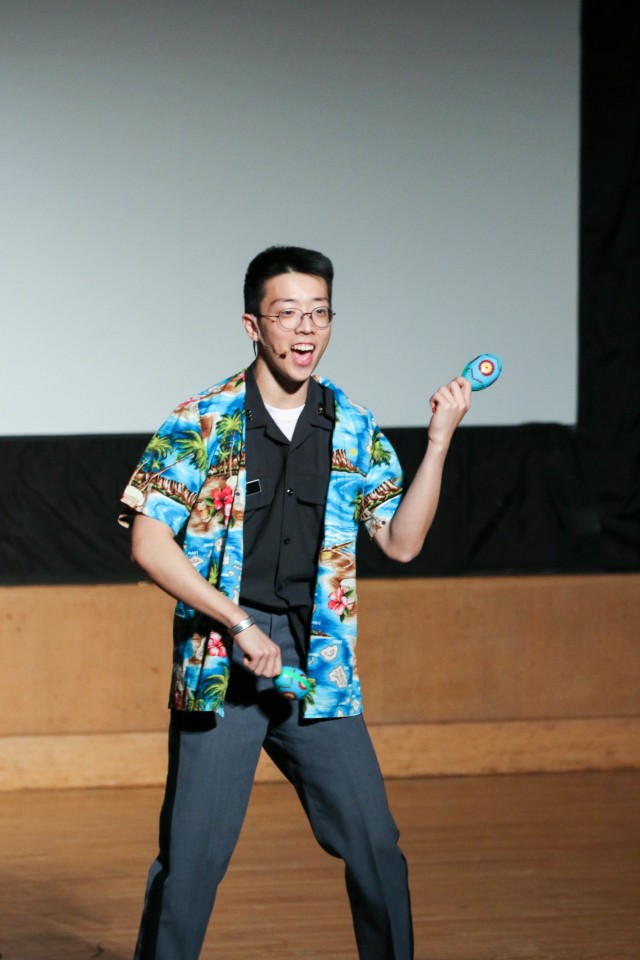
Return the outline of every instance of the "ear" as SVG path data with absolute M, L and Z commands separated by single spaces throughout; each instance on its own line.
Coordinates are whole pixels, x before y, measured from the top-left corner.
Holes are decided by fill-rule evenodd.
M 245 313 L 242 317 L 242 322 L 246 332 L 250 339 L 256 344 L 259 342 L 260 336 L 257 318 L 253 314 Z

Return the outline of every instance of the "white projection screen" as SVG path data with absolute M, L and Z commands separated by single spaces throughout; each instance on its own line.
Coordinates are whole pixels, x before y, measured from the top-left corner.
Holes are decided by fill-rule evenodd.
M 504 374 L 493 388 L 477 396 L 466 424 L 575 423 L 577 364 L 577 266 L 579 107 L 579 0 L 398 0 L 391 2 L 270 0 L 125 2 L 121 0 L 21 0 L 0 5 L 1 158 L 2 172 L 0 435 L 148 433 L 182 400 L 251 362 L 252 348 L 240 324 L 244 270 L 253 255 L 274 242 L 317 247 L 334 259 L 334 337 L 319 369 L 373 411 L 384 426 L 418 426 L 427 422 L 429 393 L 482 351 L 501 354 Z

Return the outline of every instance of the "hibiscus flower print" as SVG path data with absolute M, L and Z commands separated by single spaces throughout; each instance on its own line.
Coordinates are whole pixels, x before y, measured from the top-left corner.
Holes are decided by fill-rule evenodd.
M 350 596 L 349 592 L 345 592 L 342 587 L 339 587 L 329 594 L 328 605 L 329 609 L 336 613 L 342 621 L 349 614 Z
M 219 633 L 211 632 L 207 641 L 207 657 L 226 657 L 227 653 L 226 648 Z
M 212 497 L 213 501 L 213 507 L 216 512 L 220 511 L 224 513 L 225 522 L 228 522 L 231 512 L 234 494 L 232 488 L 228 485 L 219 490 L 215 490 Z

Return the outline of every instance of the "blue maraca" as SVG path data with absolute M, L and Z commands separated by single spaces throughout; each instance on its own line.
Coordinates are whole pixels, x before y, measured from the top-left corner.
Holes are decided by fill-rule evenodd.
M 485 389 L 497 380 L 502 371 L 502 360 L 496 355 L 486 353 L 480 355 L 468 363 L 467 363 L 462 372 L 462 376 L 470 381 L 473 392 Z
M 274 687 L 280 695 L 287 699 L 294 700 L 304 700 L 311 691 L 313 687 L 313 683 L 300 668 L 289 666 L 285 666 L 277 677 L 273 679 L 273 683 Z

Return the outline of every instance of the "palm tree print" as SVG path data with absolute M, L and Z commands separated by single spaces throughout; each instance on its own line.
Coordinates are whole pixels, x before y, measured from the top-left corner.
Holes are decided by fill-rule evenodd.
M 219 460 L 229 457 L 229 468 L 230 474 L 232 469 L 234 454 L 241 449 L 242 440 L 243 420 L 243 413 L 240 409 L 232 414 L 228 414 L 222 415 L 216 426 L 216 435 L 219 439 L 220 443 L 219 454 Z
M 188 459 L 200 472 L 206 472 L 208 465 L 208 454 L 206 446 L 201 434 L 197 431 L 193 430 L 188 430 L 177 437 L 176 446 L 180 453 L 179 460 Z
M 310 687 L 308 691 L 302 701 L 303 712 L 307 705 L 313 705 L 315 702 L 315 688 L 317 683 L 315 679 L 307 676 L 307 680 L 309 681 Z
M 207 579 L 209 583 L 217 586 L 219 579 L 219 566 L 218 562 L 213 558 L 211 562 Z
M 225 664 L 220 673 L 214 675 L 207 680 L 203 688 L 203 696 L 197 699 L 195 709 L 198 710 L 217 710 L 223 704 L 229 680 L 229 667 Z
M 161 436 L 157 434 L 152 437 L 147 447 L 144 454 L 141 466 L 147 472 L 152 472 L 156 471 L 161 467 L 163 462 L 173 449 L 173 444 L 172 439 L 168 436 Z
M 376 430 L 373 437 L 371 452 L 371 462 L 377 465 L 382 464 L 388 465 L 391 461 L 391 454 L 388 448 L 385 447 L 382 438 L 381 430 Z

